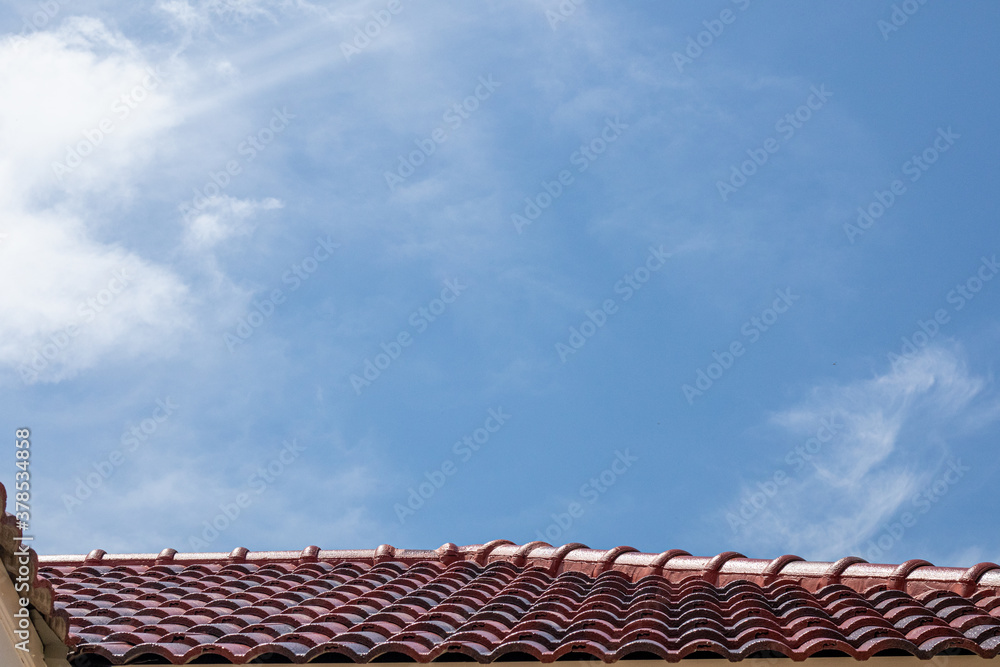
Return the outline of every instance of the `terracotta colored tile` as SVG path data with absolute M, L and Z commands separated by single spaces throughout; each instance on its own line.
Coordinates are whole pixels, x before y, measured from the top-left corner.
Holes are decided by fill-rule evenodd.
M 926 659 L 942 651 L 970 652 L 993 658 L 1000 650 L 1000 569 L 986 564 L 966 569 L 935 568 L 914 560 L 902 566 L 869 565 L 852 561 L 812 564 L 789 556 L 760 562 L 729 554 L 699 559 L 678 551 L 644 555 L 629 549 L 598 551 L 581 548 L 525 547 L 500 542 L 466 547 L 446 545 L 437 551 L 409 551 L 384 546 L 368 552 L 238 552 L 212 560 L 189 554 L 131 556 L 43 558 L 38 577 L 52 585 L 56 609 L 66 612 L 73 655 L 90 653 L 116 660 L 164 659 L 176 665 L 193 660 L 282 660 L 302 663 L 322 656 L 359 662 L 394 659 L 424 662 L 458 656 L 481 662 L 517 658 L 543 661 L 585 659 L 612 661 L 628 656 L 669 659 L 712 655 L 731 660 L 782 654 L 799 661 L 824 650 L 866 659 L 884 650 L 902 650 Z

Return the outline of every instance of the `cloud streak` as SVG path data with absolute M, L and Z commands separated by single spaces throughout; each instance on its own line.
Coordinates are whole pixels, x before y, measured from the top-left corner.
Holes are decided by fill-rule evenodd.
M 984 378 L 971 374 L 957 349 L 938 346 L 925 348 L 919 355 L 882 375 L 848 384 L 815 386 L 801 403 L 772 415 L 771 423 L 786 438 L 807 443 L 784 459 L 791 469 L 768 489 L 746 485 L 740 496 L 749 499 L 756 494 L 759 511 L 742 521 L 730 512 L 730 521 L 742 543 L 770 553 L 778 551 L 798 553 L 813 559 L 834 559 L 854 551 L 923 490 L 949 458 L 947 439 L 995 421 L 1000 415 L 995 405 L 982 400 L 987 383 Z M 822 449 L 808 441 L 823 421 L 834 424 L 834 435 Z

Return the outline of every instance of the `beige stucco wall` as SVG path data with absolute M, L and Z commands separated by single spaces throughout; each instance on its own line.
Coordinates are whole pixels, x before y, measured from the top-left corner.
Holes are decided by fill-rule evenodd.
M 2 624 L 2 633 L 0 633 L 0 665 L 15 667 L 46 667 L 43 654 L 42 643 L 36 632 L 29 626 L 30 636 L 28 646 L 30 650 L 26 652 L 16 648 L 15 644 L 22 640 L 15 634 L 18 619 L 15 615 L 19 608 L 18 595 L 12 582 L 5 572 L 0 572 L 0 604 L 3 608 L 0 612 L 0 624 Z
M 36 613 L 32 611 L 29 619 L 27 652 L 17 648 L 16 644 L 22 641 L 14 632 L 19 629 L 17 613 L 20 608 L 19 597 L 11 580 L 4 572 L 0 572 L 0 667 L 70 667 L 65 658 L 65 647 L 45 624 L 43 619 Z

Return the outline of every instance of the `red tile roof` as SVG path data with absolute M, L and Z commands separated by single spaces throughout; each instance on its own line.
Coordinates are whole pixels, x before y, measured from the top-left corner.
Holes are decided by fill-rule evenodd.
M 576 543 L 555 548 L 539 541 L 521 546 L 502 540 L 462 548 L 449 543 L 434 551 L 397 549 L 387 545 L 365 551 L 324 551 L 312 546 L 298 552 L 177 553 L 169 549 L 157 555 L 109 555 L 99 550 L 85 556 L 40 556 L 39 578 L 54 589 L 56 613 L 67 613 L 72 656 L 89 655 L 115 665 L 158 659 L 173 664 L 214 661 L 332 661 L 535 660 L 544 662 L 582 657 L 611 661 L 628 657 L 678 659 L 713 655 L 734 660 L 776 653 L 800 660 L 810 656 L 846 655 L 863 660 L 877 654 L 908 654 L 927 659 L 941 653 L 969 653 L 991 658 L 1000 654 L 1000 566 L 988 562 L 967 569 L 935 567 L 918 559 L 898 565 L 874 565 L 849 556 L 834 563 L 806 562 L 792 555 L 761 561 L 730 552 L 704 559 L 676 550 L 659 554 L 639 553 L 628 547 L 594 551 Z
M 677 549 L 658 554 L 640 553 L 628 546 L 596 551 L 578 543 L 554 547 L 539 541 L 520 546 L 498 539 L 487 544 L 461 547 L 448 543 L 436 550 L 406 550 L 383 545 L 373 550 L 325 551 L 313 546 L 296 552 L 177 553 L 110 555 L 98 549 L 85 556 L 40 556 L 28 549 L 29 601 L 71 650 L 70 660 L 91 665 L 275 662 L 474 661 L 651 658 L 675 661 L 688 657 L 716 656 L 732 660 L 778 654 L 800 660 L 811 656 L 844 655 L 862 659 L 889 652 L 927 659 L 939 654 L 967 653 L 992 658 L 1000 654 L 1000 566 L 984 562 L 967 569 L 938 567 L 916 559 L 897 565 L 876 565 L 851 556 L 833 563 L 805 561 L 789 554 L 772 560 L 749 559 L 730 551 L 707 559 Z M 21 530 L 6 509 L 6 489 L 0 483 L 0 557 L 10 578 L 22 577 Z

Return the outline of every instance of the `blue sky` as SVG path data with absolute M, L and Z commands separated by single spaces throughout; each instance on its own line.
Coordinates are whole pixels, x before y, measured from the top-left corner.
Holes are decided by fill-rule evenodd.
M 51 1 L 2 4 L 0 52 L 0 355 L 3 429 L 31 428 L 32 533 L 40 553 L 207 551 L 395 546 L 421 548 L 503 539 L 713 554 L 731 549 L 756 558 L 790 553 L 826 561 L 853 553 L 880 563 L 920 557 L 945 566 L 1000 559 L 997 533 L 1000 411 L 995 375 L 1000 356 L 996 112 L 1000 7 L 990 2 L 844 2 L 823 5 L 737 0 L 705 3 L 512 0 L 477 3 L 392 1 L 165 0 L 149 3 Z M 0 478 L 10 490 L 16 472 L 13 446 Z

